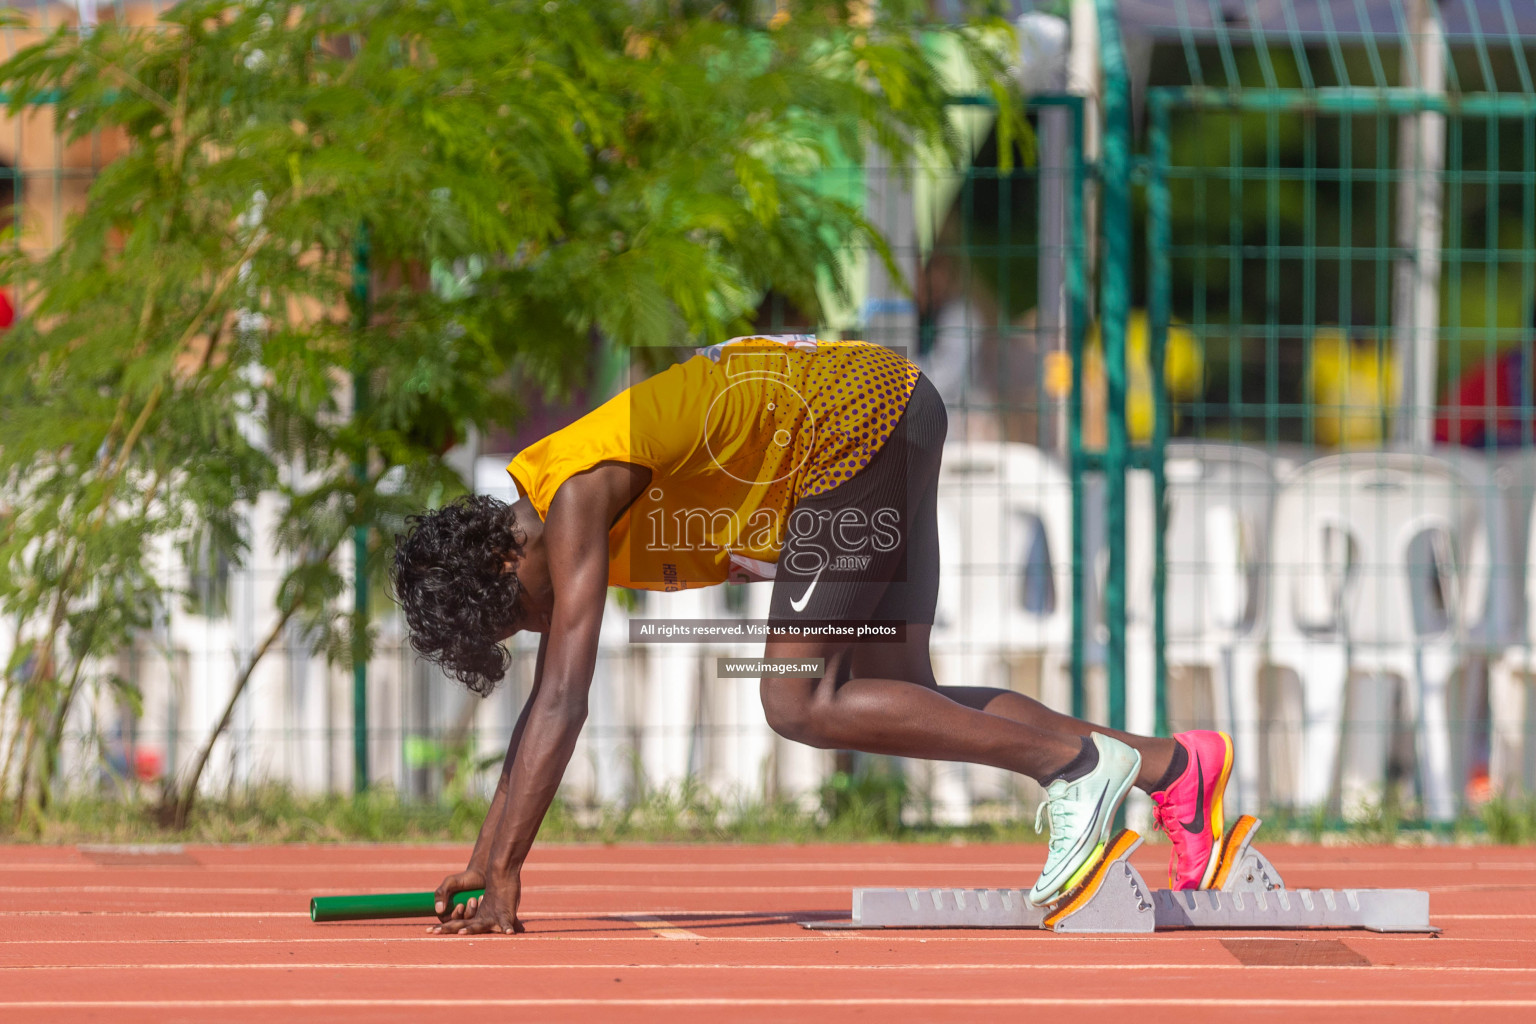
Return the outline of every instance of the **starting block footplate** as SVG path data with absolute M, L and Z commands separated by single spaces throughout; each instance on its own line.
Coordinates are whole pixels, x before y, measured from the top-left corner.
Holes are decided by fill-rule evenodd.
M 1363 929 L 1380 932 L 1436 932 L 1430 922 L 1427 892 L 1397 889 L 1283 890 L 1242 892 L 1149 890 L 1142 887 L 1150 904 L 1137 903 L 1113 914 L 1109 903 L 1096 907 L 1097 899 L 1055 927 L 1056 931 L 1110 934 L 1140 933 L 1164 929 Z M 898 928 L 1037 929 L 1052 909 L 1030 907 L 1024 889 L 912 889 L 855 889 L 853 913 L 849 921 L 806 922 L 806 927 L 829 929 L 868 928 Z
M 1440 931 L 1430 923 L 1428 892 L 1399 889 L 1286 889 L 1273 865 L 1250 845 L 1259 820 L 1245 817 L 1224 845 L 1217 889 L 1190 891 L 1153 890 L 1128 859 L 1142 841 L 1134 832 L 1122 832 L 1110 845 L 1106 859 L 1080 888 L 1053 907 L 1031 907 L 1025 889 L 945 888 L 855 888 L 850 920 L 801 922 L 808 928 L 826 930 L 864 928 L 1050 929 L 1056 932 L 1094 934 L 1143 934 L 1162 929 L 1365 929 L 1378 932 L 1431 933 Z

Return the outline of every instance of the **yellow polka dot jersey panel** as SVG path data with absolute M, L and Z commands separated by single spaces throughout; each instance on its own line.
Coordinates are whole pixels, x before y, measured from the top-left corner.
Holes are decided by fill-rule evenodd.
M 519 488 L 543 518 L 563 481 L 604 461 L 634 462 L 653 471 L 650 485 L 609 533 L 610 584 L 644 589 L 673 590 L 765 575 L 782 547 L 789 512 L 800 499 L 830 490 L 863 468 L 889 437 L 915 386 L 919 369 L 895 351 L 863 342 L 820 342 L 809 336 L 754 336 L 710 347 L 625 391 L 576 422 L 524 449 L 507 468 Z

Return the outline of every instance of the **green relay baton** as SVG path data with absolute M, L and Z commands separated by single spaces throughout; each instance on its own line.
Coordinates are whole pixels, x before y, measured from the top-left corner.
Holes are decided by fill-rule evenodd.
M 401 918 L 417 918 L 436 917 L 434 892 L 375 894 L 313 897 L 310 902 L 310 915 L 312 922 L 330 922 Z M 453 898 L 454 905 L 462 905 L 472 898 L 481 898 L 484 889 L 460 891 Z

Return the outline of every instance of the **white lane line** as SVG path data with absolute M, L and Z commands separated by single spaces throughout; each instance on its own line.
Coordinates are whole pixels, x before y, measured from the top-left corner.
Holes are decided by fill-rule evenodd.
M 675 930 L 688 923 L 709 925 L 722 921 L 735 925 L 798 924 L 802 916 L 768 911 L 707 911 L 689 910 L 667 911 L 520 911 L 519 917 L 526 920 L 560 920 L 599 923 L 617 920 L 640 921 L 658 921 Z M 289 919 L 310 920 L 309 912 L 302 911 L 237 911 L 215 912 L 179 911 L 63 911 L 30 910 L 26 911 L 0 911 L 0 921 L 7 917 L 39 917 L 89 919 L 111 918 L 202 919 Z M 323 922 L 328 925 L 369 926 L 389 926 L 413 919 L 393 918 L 374 921 Z M 677 918 L 695 918 L 701 920 L 677 922 Z M 665 921 L 656 914 L 667 914 Z M 413 920 L 428 921 L 430 916 Z
M 285 962 L 233 964 L 223 963 L 146 963 L 23 965 L 0 964 L 0 971 L 23 972 L 35 971 L 160 970 L 238 971 L 243 970 L 490 970 L 609 970 L 613 969 L 659 971 L 685 970 L 766 971 L 895 971 L 1016 970 L 1027 966 L 1031 971 L 1084 972 L 1106 971 L 1131 972 L 1170 970 L 1231 971 L 1292 971 L 1462 974 L 1536 975 L 1536 967 L 1453 966 L 1440 964 L 1412 965 L 1307 965 L 1298 965 L 1185 962 L 1177 963 L 1101 964 L 1072 963 L 1044 964 L 1036 962 L 1019 961 L 1004 963 L 802 964 L 712 963 L 453 963 L 339 962 L 335 963 Z
M 94 919 L 116 918 L 268 920 L 275 919 L 310 920 L 307 912 L 277 911 L 184 912 L 168 911 L 37 911 L 0 911 L 0 921 L 7 917 L 88 918 Z M 519 911 L 519 917 L 529 920 L 599 921 L 625 917 L 626 912 L 553 911 L 549 912 Z M 1434 921 L 1522 921 L 1536 919 L 1536 915 L 1490 914 L 1437 914 Z M 797 924 L 801 919 L 761 912 L 743 912 L 741 916 L 749 920 L 732 922 L 758 925 Z M 851 937 L 866 938 L 873 937 L 864 931 L 845 929 L 810 929 L 827 938 Z M 329 924 L 347 924 L 355 926 L 384 926 L 407 919 L 386 919 L 379 922 L 325 922 Z M 706 914 L 691 912 L 698 916 L 723 918 L 733 916 L 725 912 Z M 669 920 L 676 927 L 675 917 Z M 637 922 L 641 918 L 627 917 Z M 1261 940 L 1267 936 L 1252 936 Z
M 665 1008 L 682 1007 L 794 1007 L 798 1008 L 877 1007 L 1100 1007 L 1275 1008 L 1390 1008 L 1475 1009 L 1536 1008 L 1536 999 L 1434 999 L 1212 998 L 1148 997 L 1113 998 L 1099 997 L 1050 997 L 1034 995 L 1014 998 L 873 997 L 869 998 L 590 998 L 529 998 L 337 999 L 117 1000 L 0 1001 L 0 1009 L 131 1009 L 358 1008 L 413 1008 L 436 1009 L 450 1007 L 518 1008 L 523 1007 Z
M 309 921 L 309 910 L 0 910 L 0 918 L 236 918 L 302 918 Z
M 704 941 L 707 937 L 677 926 L 669 920 L 651 913 L 619 913 L 608 917 L 631 922 L 645 928 L 661 938 L 675 940 L 691 940 Z
M 120 946 L 129 941 L 136 946 L 186 944 L 209 945 L 273 945 L 441 942 L 446 938 L 417 932 L 422 922 L 413 922 L 392 936 L 351 935 L 319 938 L 217 938 L 213 937 L 105 939 L 0 938 L 0 946 L 75 945 L 101 945 Z M 925 944 L 964 943 L 972 945 L 1009 943 L 1014 946 L 1032 942 L 1056 941 L 1050 932 L 1029 929 L 1022 933 L 1002 936 L 975 934 L 915 937 L 909 934 L 880 934 L 873 937 L 881 942 Z M 1385 940 L 1396 947 L 1417 939 L 1434 942 L 1437 948 L 1456 943 L 1471 944 L 1484 948 L 1494 945 L 1528 946 L 1536 943 L 1536 938 L 1481 937 L 1477 938 L 1448 937 L 1443 935 L 1395 935 Z M 575 935 L 558 932 L 529 932 L 518 937 L 525 945 L 543 942 L 626 943 L 651 941 L 643 936 L 590 935 L 585 928 Z M 1237 936 L 1251 941 L 1259 936 L 1237 932 L 1168 934 L 1159 933 L 1158 946 L 1216 942 L 1219 938 Z M 712 944 L 731 943 L 754 944 L 785 943 L 803 944 L 808 938 L 802 933 L 782 936 L 722 936 L 711 939 Z M 1142 936 L 1097 935 L 1081 939 L 1096 946 L 1124 944 L 1145 947 L 1148 940 Z M 1326 934 L 1346 934 L 1352 942 L 1374 937 L 1357 931 L 1346 933 L 1331 932 Z M 1299 941 L 1294 936 L 1275 941 Z
M 760 873 L 764 871 L 876 871 L 959 872 L 982 871 L 1022 874 L 1039 868 L 1027 861 L 989 863 L 825 862 L 802 864 L 779 862 L 712 864 L 705 862 L 663 863 L 619 862 L 526 863 L 523 869 L 528 872 L 572 872 L 583 873 L 616 872 L 692 873 L 709 872 L 734 873 Z M 382 871 L 387 872 L 444 872 L 463 867 L 460 861 L 380 863 L 376 862 L 311 864 L 253 863 L 213 863 L 149 864 L 117 863 L 106 865 L 88 861 L 36 864 L 0 864 L 0 872 L 55 871 L 77 872 L 83 870 L 114 872 L 130 869 L 165 871 L 176 870 L 201 873 L 336 872 Z
M 240 919 L 293 918 L 310 919 L 307 911 L 183 911 L 161 910 L 0 910 L 0 919 L 7 917 L 50 917 L 99 918 L 120 917 Z M 661 911 L 672 916 L 690 916 L 706 918 L 722 918 L 737 917 L 758 919 L 755 923 L 799 923 L 799 916 L 759 910 L 714 910 L 680 909 L 675 911 Z M 520 911 L 518 916 L 530 919 L 554 919 L 593 920 L 618 917 L 639 912 L 619 911 L 573 910 L 569 911 Z M 1437 913 L 1433 914 L 1435 921 L 1461 921 L 1536 920 L 1536 911 L 1526 914 L 1473 914 Z M 856 934 L 850 929 L 827 929 L 823 933 L 831 937 Z M 325 922 L 331 923 L 364 924 L 369 922 Z
M 1436 913 L 1432 916 L 1437 920 L 1529 920 L 1536 919 L 1536 912 L 1526 914 L 1446 914 Z
M 534 883 L 521 886 L 525 896 L 531 893 L 679 893 L 702 894 L 739 893 L 848 893 L 849 886 L 808 886 L 804 885 L 766 886 L 602 885 L 598 884 L 546 885 Z M 297 893 L 309 893 L 311 889 L 273 888 L 229 888 L 211 887 L 72 885 L 65 891 L 56 886 L 0 886 L 0 894 L 36 894 L 111 893 L 168 895 L 291 895 Z
M 72 885 L 65 889 L 55 886 L 0 886 L 0 893 L 19 894 L 47 893 L 57 896 L 75 893 L 130 893 L 153 894 L 220 895 L 286 895 L 295 893 L 301 890 L 284 888 L 249 888 L 157 886 L 95 885 Z
M 606 862 L 528 862 L 525 871 L 696 873 L 700 872 L 825 871 L 1005 872 L 1016 875 L 1038 870 L 1039 864 L 1031 860 L 968 863 L 912 862 L 747 862 L 711 863 L 704 861 L 654 863 L 632 860 Z M 55 871 L 120 871 L 126 868 L 160 871 L 182 870 L 213 873 L 260 872 L 370 871 L 431 872 L 450 871 L 463 864 L 461 855 L 456 859 L 422 862 L 338 862 L 332 863 L 228 862 L 185 864 L 124 864 L 102 865 L 85 860 L 66 862 L 0 862 L 0 872 Z M 1464 872 L 1506 871 L 1525 873 L 1536 872 L 1536 862 L 1437 862 L 1424 860 L 1412 862 L 1286 862 L 1287 871 L 1347 872 L 1412 871 L 1429 875 L 1447 871 Z M 197 857 L 197 850 L 188 850 L 187 856 Z

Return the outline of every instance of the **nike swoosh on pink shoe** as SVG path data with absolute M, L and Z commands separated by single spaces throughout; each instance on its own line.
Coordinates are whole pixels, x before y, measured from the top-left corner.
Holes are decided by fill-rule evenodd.
M 1196 802 L 1197 814 L 1190 822 L 1179 821 L 1179 824 L 1189 833 L 1198 835 L 1203 833 L 1205 829 L 1205 798 L 1203 768 L 1198 752 L 1195 758 L 1195 767 L 1196 777 L 1198 781 Z

